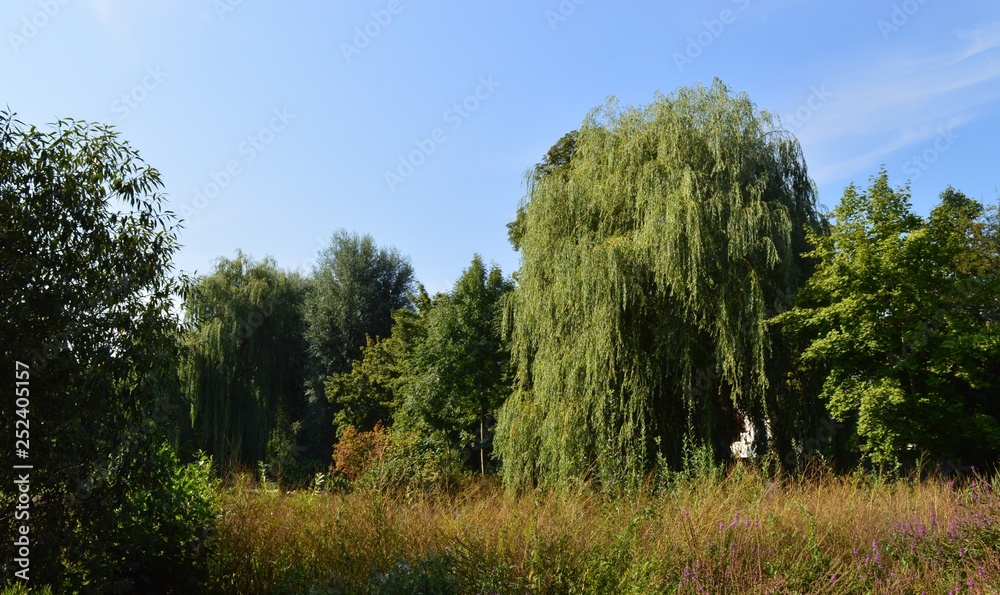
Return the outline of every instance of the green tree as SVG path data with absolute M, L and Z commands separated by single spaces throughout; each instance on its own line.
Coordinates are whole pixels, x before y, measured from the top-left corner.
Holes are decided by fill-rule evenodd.
M 835 221 L 829 236 L 812 235 L 815 250 L 810 255 L 820 260 L 814 276 L 805 284 L 795 309 L 776 318 L 788 333 L 806 345 L 798 359 L 799 375 L 819 375 L 820 394 L 834 418 L 852 424 L 857 445 L 869 461 L 892 468 L 924 451 L 934 457 L 962 457 L 982 461 L 994 460 L 1000 449 L 1000 403 L 996 398 L 1000 344 L 997 325 L 1000 308 L 1000 267 L 996 213 L 951 188 L 942 194 L 940 203 L 926 220 L 912 213 L 908 188 L 892 189 L 884 169 L 864 192 L 851 185 L 833 214 Z
M 436 304 L 421 286 L 411 300 L 413 308 L 401 308 L 393 312 L 393 324 L 390 336 L 375 339 L 369 336 L 367 344 L 362 350 L 362 358 L 353 361 L 351 372 L 331 375 L 326 380 L 326 393 L 329 399 L 341 407 L 333 419 L 341 435 L 348 427 L 365 432 L 370 431 L 379 423 L 386 427 L 392 426 L 408 385 L 412 383 L 412 378 L 418 374 L 417 354 L 422 350 L 427 337 L 427 314 Z
M 392 312 L 409 304 L 408 295 L 414 288 L 413 270 L 408 260 L 393 248 L 379 248 L 370 235 L 361 236 L 341 230 L 334 234 L 328 247 L 322 252 L 314 273 L 314 286 L 307 305 L 308 330 L 312 352 L 326 375 L 349 370 L 351 360 L 357 360 L 368 337 L 388 337 L 392 324 Z
M 325 382 L 329 375 L 350 372 L 353 361 L 360 358 L 369 338 L 388 337 L 392 327 L 394 310 L 410 306 L 408 295 L 414 290 L 414 273 L 408 259 L 393 248 L 379 248 L 370 235 L 361 236 L 341 230 L 334 234 L 328 247 L 323 250 L 313 272 L 305 310 L 307 336 L 311 361 L 307 388 L 309 411 L 303 431 L 309 438 L 307 453 L 315 460 L 327 464 L 332 454 L 334 414 L 343 407 L 335 399 L 331 401 L 325 393 Z
M 425 431 L 440 431 L 450 436 L 453 442 L 469 442 L 460 438 L 464 435 L 479 434 L 472 448 L 478 453 L 478 467 L 484 474 L 492 447 L 492 423 L 498 409 L 510 392 L 509 354 L 501 334 L 502 301 L 513 287 L 495 264 L 488 270 L 477 254 L 459 279 L 450 295 L 440 297 L 426 315 L 427 337 L 415 354 L 416 377 L 411 381 L 402 406 L 410 423 Z
M 747 419 L 755 430 L 760 450 L 785 448 L 792 423 L 784 407 L 780 365 L 775 364 L 780 338 L 765 323 L 808 276 L 808 263 L 797 256 L 806 249 L 804 229 L 822 227 L 814 208 L 814 191 L 797 142 L 744 95 L 734 95 L 718 80 L 712 87 L 685 88 L 646 107 L 620 108 L 614 101 L 589 115 L 577 133 L 569 159 L 560 161 L 557 175 L 529 175 L 523 217 L 512 236 L 523 257 L 512 302 L 512 357 L 517 373 L 514 393 L 501 410 L 496 440 L 507 485 L 566 481 L 592 471 L 605 482 L 634 481 L 659 458 L 677 467 L 684 458 L 684 442 L 710 448 L 721 459 Z
M 370 341 L 363 351 L 363 358 L 354 362 L 350 373 L 332 375 L 327 382 L 327 394 L 342 406 L 335 418 L 341 431 L 350 426 L 367 432 L 380 422 L 398 432 L 415 434 L 431 445 L 447 444 L 454 449 L 466 447 L 477 455 L 473 465 L 485 473 L 490 459 L 493 423 L 498 408 L 510 391 L 509 355 L 501 335 L 502 302 L 512 287 L 497 265 L 487 269 L 478 254 L 456 283 L 452 292 L 429 298 L 422 289 L 413 299 L 415 309 L 403 308 L 395 312 L 391 337 Z
M 527 174 L 531 181 L 536 182 L 542 178 L 559 171 L 565 176 L 566 168 L 575 154 L 579 132 L 575 130 L 564 135 L 549 150 L 540 162 Z M 522 236 L 523 238 L 526 213 L 526 203 L 521 203 L 517 211 L 515 220 L 507 224 L 508 236 L 511 243 L 515 250 L 519 250 Z
M 107 127 L 63 120 L 47 131 L 25 126 L 8 113 L 0 112 L 0 335 L 6 394 L 15 395 L 15 369 L 25 384 L 18 393 L 30 403 L 4 415 L 3 460 L 31 464 L 29 518 L 17 519 L 30 527 L 30 581 L 33 586 L 52 585 L 57 592 L 104 591 L 195 591 L 204 567 L 200 536 L 213 515 L 205 475 L 179 464 L 167 443 L 183 416 L 176 373 L 178 321 L 170 310 L 179 286 L 170 274 L 172 257 L 177 248 L 175 218 L 163 209 L 160 174 L 142 161 L 137 152 Z M 0 488 L 0 532 L 9 537 L 15 534 L 14 497 L 8 483 Z M 25 458 L 13 458 L 15 421 L 19 430 L 27 430 Z M 9 543 L 1 565 L 6 578 L 15 576 Z
M 277 433 L 289 435 L 291 422 L 304 414 L 304 379 L 307 354 L 302 313 L 305 290 L 304 283 L 298 276 L 281 271 L 271 258 L 257 262 L 239 252 L 234 259 L 219 258 L 211 274 L 198 278 L 189 290 L 184 304 L 187 328 L 182 373 L 184 391 L 194 406 L 192 411 L 198 446 L 213 455 L 221 470 L 228 470 L 239 464 L 253 466 L 266 459 L 268 443 Z

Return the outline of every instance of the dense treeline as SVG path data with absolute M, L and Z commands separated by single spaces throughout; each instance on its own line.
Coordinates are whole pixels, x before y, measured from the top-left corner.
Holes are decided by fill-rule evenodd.
M 332 421 L 343 403 L 328 403 L 325 386 L 330 376 L 348 371 L 369 338 L 388 337 L 395 310 L 411 307 L 409 293 L 413 288 L 413 271 L 407 260 L 394 250 L 377 248 L 371 237 L 339 231 L 320 256 L 316 269 L 307 276 L 280 270 L 269 258 L 259 262 L 240 253 L 233 260 L 220 258 L 212 273 L 193 280 L 185 294 L 185 347 L 179 369 L 186 397 L 192 404 L 193 427 L 187 449 L 200 449 L 212 454 L 221 474 L 242 467 L 256 467 L 261 463 L 283 479 L 295 481 L 324 470 L 329 465 L 335 434 Z
M 446 487 L 461 475 L 498 473 L 510 490 L 588 482 L 609 489 L 632 488 L 649 478 L 732 461 L 738 441 L 768 469 L 795 472 L 817 457 L 842 470 L 865 466 L 896 473 L 922 460 L 988 467 L 1000 457 L 1000 218 L 997 211 L 949 187 L 927 218 L 913 212 L 907 187 L 893 188 L 884 169 L 864 188 L 848 187 L 834 212 L 821 213 L 798 142 L 768 113 L 718 82 L 662 96 L 646 107 L 603 106 L 561 139 L 526 176 L 527 193 L 507 231 L 522 263 L 509 277 L 476 254 L 450 291 L 428 296 L 407 257 L 365 235 L 337 230 L 310 271 L 289 271 L 239 252 L 195 279 L 171 274 L 178 223 L 164 207 L 159 176 L 108 128 L 66 121 L 43 133 L 0 113 L 1 350 L 11 369 L 18 360 L 32 367 L 32 461 L 45 472 L 32 482 L 33 572 L 60 590 L 100 589 L 184 591 L 205 572 L 205 538 L 211 531 L 213 480 L 244 468 L 290 487 L 367 485 L 378 489 Z M 0 500 L 8 512 L 15 497 L 5 484 Z M 4 530 L 15 525 L 5 511 Z
M 679 470 L 697 456 L 720 463 L 733 458 L 732 445 L 741 439 L 755 455 L 794 469 L 818 454 L 844 469 L 860 463 L 894 471 L 922 456 L 985 465 L 1000 452 L 997 388 L 998 213 L 950 188 L 926 220 L 913 213 L 906 188 L 892 189 L 883 170 L 865 191 L 851 185 L 833 213 L 820 213 L 798 142 L 769 114 L 718 83 L 679 91 L 642 108 L 608 105 L 590 114 L 579 129 L 562 138 L 527 176 L 528 193 L 508 231 L 523 260 L 514 283 L 476 257 L 450 293 L 429 297 L 417 286 L 404 256 L 376 248 L 371 238 L 337 232 L 316 270 L 300 280 L 298 319 L 306 322 L 305 341 L 289 353 L 288 339 L 296 335 L 294 306 L 285 316 L 273 311 L 248 334 L 231 320 L 228 342 L 208 342 L 201 336 L 219 322 L 189 310 L 189 329 L 202 346 L 241 345 L 239 353 L 277 355 L 285 368 L 256 365 L 248 390 L 280 383 L 299 362 L 307 362 L 300 391 L 262 390 L 273 401 L 257 426 L 204 433 L 199 444 L 227 462 L 217 444 L 256 445 L 238 461 L 293 473 L 282 478 L 300 481 L 327 466 L 334 441 L 356 462 L 382 457 L 381 441 L 406 440 L 446 469 L 456 455 L 474 470 L 500 469 L 509 487 L 561 483 L 589 477 L 607 486 L 635 483 L 654 470 Z M 201 389 L 195 419 L 211 419 L 210 411 L 242 408 L 225 390 Z M 190 368 L 207 377 L 237 365 L 219 353 Z M 243 299 L 244 317 L 283 300 L 222 293 L 220 299 Z M 196 282 L 195 296 L 231 266 L 223 259 L 217 272 Z M 321 435 L 325 449 L 303 446 Z

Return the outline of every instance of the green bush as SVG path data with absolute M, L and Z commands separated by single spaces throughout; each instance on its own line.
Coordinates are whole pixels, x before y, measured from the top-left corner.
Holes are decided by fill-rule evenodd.
M 381 491 L 392 491 L 415 492 L 427 490 L 447 490 L 455 486 L 463 476 L 463 465 L 461 453 L 450 446 L 446 438 L 439 434 L 424 435 L 414 432 L 389 431 L 385 433 L 386 441 L 379 454 L 358 478 L 357 482 L 362 486 Z
M 23 582 L 15 582 L 9 584 L 0 591 L 0 595 L 28 595 L 33 592 L 37 595 L 51 595 L 52 591 L 49 587 L 45 586 L 33 589 L 29 589 Z
M 113 509 L 97 508 L 102 513 L 77 520 L 77 547 L 66 553 L 67 565 L 71 570 L 66 588 L 75 591 L 168 593 L 193 592 L 207 579 L 207 554 L 214 534 L 215 508 L 215 486 L 211 476 L 211 462 L 206 456 L 190 464 L 181 464 L 170 447 L 163 446 L 148 465 L 152 474 L 151 481 L 144 485 L 124 486 L 127 491 L 121 505 Z

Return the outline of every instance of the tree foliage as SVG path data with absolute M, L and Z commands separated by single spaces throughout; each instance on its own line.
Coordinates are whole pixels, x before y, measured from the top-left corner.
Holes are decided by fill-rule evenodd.
M 400 432 L 409 432 L 429 439 L 432 444 L 448 443 L 454 449 L 464 448 L 475 453 L 475 466 L 485 470 L 491 449 L 493 420 L 497 409 L 509 392 L 509 356 L 501 336 L 501 302 L 512 286 L 496 265 L 488 269 L 477 254 L 450 294 L 439 294 L 432 299 L 422 291 L 414 297 L 415 310 L 396 310 L 392 336 L 370 341 L 363 351 L 363 358 L 354 362 L 351 373 L 332 375 L 327 382 L 327 395 L 342 406 L 336 417 L 338 427 L 368 430 L 381 422 Z
M 368 340 L 389 336 L 392 327 L 394 311 L 410 305 L 408 296 L 414 288 L 414 274 L 409 260 L 394 248 L 379 248 L 370 235 L 361 236 L 342 230 L 334 234 L 328 247 L 323 250 L 310 279 L 311 287 L 307 298 L 305 311 L 310 357 L 310 370 L 307 382 L 308 414 L 303 424 L 302 434 L 307 440 L 306 455 L 325 465 L 330 459 L 335 433 L 332 423 L 335 414 L 348 405 L 329 398 L 325 391 L 326 379 L 333 374 L 350 372 L 353 361 L 359 359 Z
M 867 460 L 893 468 L 923 452 L 937 458 L 965 457 L 965 461 L 992 462 L 1000 451 L 1000 371 L 1000 318 L 1000 232 L 996 212 L 952 189 L 946 190 L 927 220 L 912 213 L 908 188 L 892 189 L 884 169 L 865 191 L 850 185 L 833 214 L 835 221 L 829 236 L 811 235 L 816 247 L 811 256 L 819 260 L 815 275 L 806 283 L 796 308 L 777 319 L 789 333 L 806 342 L 799 359 L 799 375 L 819 375 L 822 397 L 832 415 L 854 427 L 857 443 Z
M 540 162 L 531 170 L 529 174 L 533 182 L 557 172 L 563 172 L 575 154 L 579 132 L 575 130 L 564 135 L 549 150 Z M 519 250 L 522 236 L 523 238 L 526 213 L 525 209 L 526 205 L 522 201 L 517 210 L 515 220 L 507 224 L 508 236 L 511 243 L 515 250 Z
M 497 438 L 507 484 L 562 481 L 592 472 L 607 482 L 638 478 L 658 458 L 679 466 L 685 442 L 705 445 L 721 455 L 740 432 L 743 418 L 749 419 L 763 448 L 768 421 L 777 440 L 784 439 L 780 381 L 773 359 L 776 339 L 766 320 L 785 305 L 809 271 L 799 254 L 805 250 L 805 227 L 820 229 L 822 222 L 814 210 L 814 191 L 797 142 L 744 95 L 734 95 L 718 81 L 711 87 L 684 88 L 645 107 L 621 107 L 613 101 L 589 115 L 576 135 L 570 160 L 528 176 L 528 196 L 516 242 L 523 259 L 512 304 L 512 356 L 518 373 L 515 391 L 501 412 Z
M 440 297 L 427 314 L 427 337 L 415 354 L 416 375 L 410 381 L 402 405 L 405 421 L 424 431 L 441 431 L 454 442 L 477 451 L 479 471 L 485 471 L 489 454 L 492 450 L 492 425 L 497 410 L 509 394 L 509 354 L 501 334 L 502 301 L 513 287 L 496 265 L 488 269 L 477 254 L 455 285 L 450 295 Z
M 340 407 L 333 421 L 341 434 L 349 427 L 356 431 L 369 431 L 380 423 L 387 427 L 393 426 L 409 394 L 417 390 L 422 396 L 422 371 L 420 357 L 427 340 L 429 314 L 438 304 L 441 296 L 431 299 L 421 285 L 411 301 L 413 308 L 400 308 L 393 313 L 392 335 L 378 339 L 368 338 L 368 343 L 362 350 L 362 357 L 354 361 L 350 372 L 330 375 L 326 381 L 326 395 Z
M 62 120 L 47 131 L 25 126 L 7 112 L 0 114 L 0 341 L 8 395 L 14 395 L 15 361 L 30 365 L 27 408 L 4 414 L 3 459 L 33 465 L 30 477 L 31 585 L 51 585 L 60 593 L 86 589 L 152 592 L 193 589 L 200 572 L 199 534 L 211 505 L 199 479 L 180 481 L 188 475 L 166 445 L 182 415 L 176 370 L 178 320 L 170 311 L 179 286 L 171 274 L 171 258 L 177 249 L 175 217 L 163 210 L 160 175 L 109 127 Z M 8 485 L 2 487 L 3 535 L 14 536 L 13 502 Z M 31 433 L 27 459 L 14 459 L 14 422 Z M 6 576 L 13 576 L 11 556 L 0 564 Z
M 370 235 L 361 236 L 341 230 L 333 235 L 330 245 L 321 252 L 319 261 L 313 273 L 313 287 L 307 303 L 308 334 L 311 352 L 318 362 L 323 376 L 349 370 L 352 361 L 358 359 L 369 335 L 374 338 L 389 336 L 392 324 L 392 312 L 408 305 L 408 294 L 414 290 L 414 273 L 408 259 L 393 248 L 379 248 Z
M 367 345 L 362 349 L 362 357 L 352 363 L 351 372 L 331 375 L 326 382 L 326 393 L 329 399 L 338 404 L 339 409 L 334 418 L 334 423 L 341 435 L 349 428 L 368 431 L 380 423 L 391 426 L 397 406 L 396 397 L 402 378 L 407 377 L 405 369 L 413 352 L 412 345 L 394 333 L 393 336 L 376 340 L 369 337 Z M 415 313 L 401 309 L 398 316 L 416 318 Z M 404 324 L 400 319 L 396 328 Z M 424 331 L 421 323 L 420 330 Z
M 253 467 L 266 458 L 268 442 L 277 431 L 284 431 L 303 411 L 306 356 L 305 329 L 302 313 L 305 290 L 303 279 L 279 269 L 272 259 L 257 262 L 239 252 L 234 259 L 219 258 L 212 273 L 197 279 L 188 292 L 185 304 L 187 331 L 182 372 L 185 393 L 193 404 L 192 414 L 199 447 L 212 454 L 222 470 L 228 470 L 239 464 Z

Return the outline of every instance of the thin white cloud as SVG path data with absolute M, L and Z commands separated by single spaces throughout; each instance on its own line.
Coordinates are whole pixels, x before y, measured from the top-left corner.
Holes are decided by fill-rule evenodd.
M 820 184 L 837 180 L 862 170 L 869 171 L 885 157 L 906 147 L 920 145 L 940 134 L 940 130 L 967 124 L 986 111 L 986 107 L 1000 99 L 1000 22 L 985 25 L 971 31 L 956 33 L 954 47 L 940 54 L 884 61 L 853 77 L 824 85 L 834 97 L 813 112 L 796 133 L 805 150 L 813 156 L 851 155 L 815 168 L 814 177 Z
M 1000 47 L 1000 21 L 999 21 L 968 32 L 960 32 L 959 35 L 971 41 L 970 46 L 962 57 L 963 60 L 998 47 Z
M 822 164 L 809 170 L 811 177 L 821 184 L 845 178 L 860 171 L 871 172 L 874 165 L 881 163 L 884 157 L 908 147 L 921 147 L 930 143 L 939 136 L 945 135 L 973 120 L 972 115 L 951 117 L 938 126 L 922 126 L 918 128 L 905 128 L 861 155 L 842 158 L 836 153 L 844 152 L 818 150 L 819 159 L 811 160 L 812 163 Z

